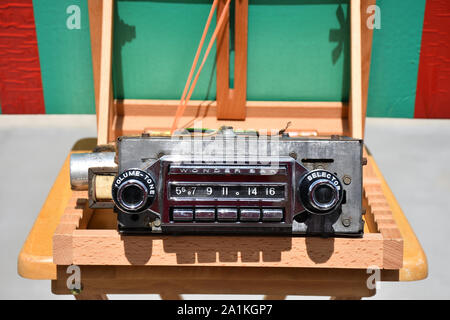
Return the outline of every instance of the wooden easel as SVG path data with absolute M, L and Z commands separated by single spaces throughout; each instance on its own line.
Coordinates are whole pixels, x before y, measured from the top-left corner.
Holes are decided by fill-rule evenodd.
M 330 295 L 340 297 L 363 297 L 375 294 L 375 290 L 367 287 L 367 268 L 376 264 L 381 268 L 382 280 L 391 281 L 417 280 L 426 277 L 427 267 L 425 254 L 385 181 L 371 155 L 366 152 L 368 163 L 364 168 L 364 183 L 365 233 L 362 239 L 285 238 L 281 237 L 208 237 L 208 243 L 194 236 L 172 237 L 166 236 L 132 237 L 122 236 L 117 232 L 115 215 L 110 209 L 89 209 L 87 201 L 87 192 L 74 192 L 70 191 L 67 160 L 19 256 L 19 273 L 24 277 L 36 279 L 52 279 L 52 291 L 56 294 L 71 294 L 66 285 L 68 264 L 82 265 L 83 292 L 77 298 L 105 298 L 105 293 L 157 293 L 166 298 L 176 298 L 183 293 L 265 294 L 270 298 L 280 298 L 288 294 L 307 295 Z M 215 128 L 223 124 L 230 124 L 242 128 L 265 128 L 282 127 L 294 118 L 293 129 L 300 130 L 313 121 L 319 134 L 349 134 L 355 137 L 362 137 L 365 116 L 368 75 L 370 64 L 371 33 L 361 21 L 361 14 L 373 0 L 351 0 L 352 60 L 351 82 L 352 90 L 349 103 L 335 102 L 247 102 L 245 96 L 246 78 L 245 71 L 235 75 L 235 87 L 231 90 L 228 86 L 228 28 L 223 28 L 218 48 L 217 101 L 191 101 L 183 118 L 187 123 L 200 115 L 205 126 Z M 93 61 L 98 121 L 98 144 L 105 144 L 124 134 L 139 134 L 150 123 L 158 123 L 155 129 L 169 130 L 178 101 L 161 100 L 114 100 L 112 92 L 111 62 L 113 19 L 113 0 L 89 0 Z M 246 70 L 246 36 L 248 0 L 236 0 L 236 70 Z M 73 152 L 88 151 L 95 146 L 96 141 L 79 141 Z M 277 114 L 272 113 L 276 106 Z
M 192 123 L 195 118 L 202 119 L 204 126 L 215 128 L 225 124 L 243 128 L 264 128 L 283 127 L 293 119 L 292 130 L 300 131 L 314 123 L 317 131 L 320 135 L 343 134 L 362 139 L 365 115 L 368 78 L 370 66 L 371 32 L 361 21 L 361 0 L 351 0 L 351 93 L 349 102 L 308 102 L 246 101 L 247 77 L 247 40 L 248 18 L 248 0 L 236 0 L 235 5 L 235 62 L 234 89 L 229 89 L 229 22 L 220 30 L 217 48 L 217 101 L 190 101 L 184 118 L 185 122 Z M 114 100 L 112 89 L 112 61 L 114 0 L 89 0 L 91 37 L 98 120 L 98 144 L 105 144 L 112 141 L 120 135 L 138 134 L 151 123 L 159 123 L 152 126 L 156 130 L 166 130 L 170 127 L 178 102 L 174 100 Z M 222 11 L 225 0 L 221 0 L 218 7 L 218 15 Z M 126 115 L 136 117 L 132 123 L 127 121 Z M 362 0 L 366 5 L 371 4 L 375 0 Z M 150 116 L 159 120 L 157 121 L 148 121 Z M 273 108 L 278 111 L 274 119 Z M 361 41 L 362 29 L 365 42 Z M 363 66 L 362 54 L 366 58 Z

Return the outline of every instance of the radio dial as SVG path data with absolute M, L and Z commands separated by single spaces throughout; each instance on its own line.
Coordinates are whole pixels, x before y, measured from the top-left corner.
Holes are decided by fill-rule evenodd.
M 323 170 L 315 170 L 307 173 L 301 180 L 299 190 L 301 202 L 307 211 L 316 214 L 325 214 L 330 212 L 336 208 L 342 201 L 342 185 L 338 178 L 330 172 Z

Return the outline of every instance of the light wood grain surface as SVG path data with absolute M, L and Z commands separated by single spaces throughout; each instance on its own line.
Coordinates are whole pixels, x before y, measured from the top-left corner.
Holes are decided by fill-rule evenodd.
M 400 270 L 399 277 L 400 281 L 412 281 L 424 279 L 428 276 L 428 264 L 426 255 L 412 228 L 382 174 L 372 155 L 369 155 L 367 160 L 372 162 L 372 168 L 374 172 L 380 179 L 382 192 L 386 198 L 390 210 L 392 210 L 392 216 L 397 225 L 404 243 L 403 253 L 404 257 L 403 262 L 403 266 Z M 381 216 L 385 211 L 386 207 L 382 206 L 378 208 Z
M 56 276 L 56 266 L 53 262 L 52 249 L 53 242 L 52 237 L 69 201 L 72 196 L 72 192 L 70 188 L 69 165 L 70 155 L 68 155 L 62 167 L 36 220 L 22 248 L 18 258 L 18 273 L 23 277 L 33 279 L 54 279 Z M 87 152 L 92 150 L 96 144 L 96 139 L 82 139 L 75 144 L 72 152 Z
M 288 295 L 306 295 L 349 296 L 366 297 L 374 295 L 375 291 L 368 288 L 366 282 L 368 275 L 365 270 L 341 269 L 310 269 L 284 268 L 282 273 L 278 272 L 276 268 L 234 267 L 219 267 L 215 268 L 203 267 L 180 267 L 176 268 L 160 267 L 90 266 L 81 266 L 81 272 L 84 291 L 94 294 L 108 293 L 113 294 L 145 294 L 154 293 L 171 298 L 180 294 L 259 294 L 283 296 Z M 65 266 L 58 266 L 58 280 L 52 281 L 52 292 L 56 294 L 68 294 L 66 283 L 67 275 Z M 384 279 L 386 280 L 396 276 L 393 272 L 389 272 Z
M 72 233 L 72 240 L 66 248 L 58 246 L 54 251 L 54 262 L 58 264 L 99 265 L 140 265 L 175 266 L 179 265 L 218 266 L 251 266 L 274 267 L 305 267 L 328 268 L 360 268 L 364 265 L 368 267 L 374 265 L 383 266 L 383 258 L 384 242 L 381 234 L 368 234 L 362 239 L 321 239 L 258 237 L 205 237 L 171 236 L 157 237 L 147 236 L 121 237 L 116 230 L 63 230 Z M 66 258 L 69 253 L 73 254 L 71 259 Z
M 248 16 L 248 0 L 235 1 L 235 23 L 233 27 L 234 31 L 234 49 L 235 53 L 234 62 L 234 68 L 230 68 L 230 32 L 229 19 L 226 25 L 222 28 L 217 41 L 217 99 L 218 107 L 216 115 L 219 120 L 242 120 L 246 119 L 247 63 Z M 230 89 L 230 69 L 234 70 L 232 77 L 234 80 L 234 87 Z M 219 15 L 222 11 L 226 0 L 220 0 L 218 10 Z
M 361 39 L 361 0 L 350 0 L 350 4 L 351 50 L 351 80 L 349 112 L 349 116 L 350 136 L 361 139 L 363 138 L 362 115 L 362 61 L 361 56 L 362 52 Z
M 111 118 L 114 114 L 113 109 L 112 63 L 113 38 L 114 2 L 113 0 L 104 0 L 102 4 L 102 13 L 101 17 L 102 21 L 102 26 L 100 30 L 101 34 L 101 43 L 100 52 L 101 56 L 100 65 L 100 77 L 96 80 L 99 81 L 98 119 L 98 144 L 106 144 L 110 141 L 109 132 L 111 125 Z M 94 50 L 92 54 L 96 54 L 98 50 Z
M 365 130 L 365 124 L 367 109 L 368 90 L 369 84 L 371 62 L 371 58 L 373 38 L 373 30 L 367 27 L 366 20 L 367 22 L 368 16 L 367 9 L 368 7 L 376 4 L 376 0 L 361 0 L 361 63 L 362 91 L 362 131 L 363 137 Z
M 251 267 L 191 266 L 183 264 L 177 267 L 157 266 L 82 266 L 83 285 L 86 289 L 87 298 L 102 297 L 104 293 L 158 293 L 168 297 L 183 293 L 227 293 L 283 295 L 290 294 L 311 295 L 352 296 L 371 296 L 376 292 L 368 289 L 365 283 L 367 276 L 366 270 L 329 268 Z M 69 188 L 68 162 L 66 161 L 32 230 L 23 247 L 19 256 L 18 267 L 19 274 L 24 277 L 34 279 L 54 279 L 51 290 L 56 294 L 69 294 L 66 285 L 67 274 L 64 266 L 57 267 L 52 260 L 52 237 L 65 208 L 73 195 Z M 408 281 L 424 279 L 427 275 L 427 266 L 426 257 L 410 226 L 387 186 L 370 154 L 369 161 L 373 161 L 375 174 L 380 175 L 382 191 L 386 195 L 395 220 L 404 240 L 403 268 L 399 270 L 382 270 L 382 280 L 391 281 Z M 92 216 L 89 223 L 96 228 L 111 218 L 105 219 L 105 212 L 100 210 L 97 217 Z M 95 144 L 95 140 L 77 142 L 77 148 L 91 149 Z M 189 279 L 201 278 L 201 281 L 180 281 L 177 277 Z M 266 286 L 261 285 L 260 279 L 267 279 Z M 224 279 L 230 279 L 228 286 L 223 286 Z M 371 188 L 373 193 L 379 192 L 379 188 Z M 86 223 L 82 218 L 79 223 Z

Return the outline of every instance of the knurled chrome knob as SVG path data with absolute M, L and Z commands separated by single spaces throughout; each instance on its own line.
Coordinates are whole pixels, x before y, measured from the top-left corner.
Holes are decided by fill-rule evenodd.
M 338 178 L 333 174 L 325 170 L 314 170 L 306 173 L 301 179 L 299 187 L 299 195 L 304 208 L 311 213 L 316 214 L 325 214 L 329 213 L 335 209 L 341 204 L 343 191 L 342 185 Z
M 137 169 L 129 169 L 118 175 L 114 181 L 112 188 L 112 192 L 113 200 L 117 207 L 123 211 L 132 214 L 141 212 L 149 208 L 153 202 L 156 196 L 156 185 L 154 180 L 147 172 Z

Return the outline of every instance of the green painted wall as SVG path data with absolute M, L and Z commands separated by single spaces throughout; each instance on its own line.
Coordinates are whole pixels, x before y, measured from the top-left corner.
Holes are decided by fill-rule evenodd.
M 310 0 L 280 1 L 251 0 L 249 10 L 248 71 L 248 83 L 247 96 L 249 100 L 344 101 L 348 99 L 349 77 L 349 40 L 348 1 L 317 1 L 318 5 L 312 5 Z
M 34 13 L 35 17 L 43 86 L 46 113 L 95 113 L 95 101 L 93 84 L 88 12 L 86 0 L 33 0 Z M 67 15 L 66 10 L 69 6 L 74 4 L 79 6 L 81 10 L 81 29 L 69 30 L 66 25 Z
M 114 56 L 114 80 L 115 96 L 119 98 L 146 99 L 180 99 L 205 23 L 211 7 L 211 0 L 198 0 L 191 3 L 184 1 L 117 1 L 116 11 L 114 41 L 115 45 Z M 216 92 L 215 55 L 215 45 L 198 80 L 192 99 L 215 99 Z M 215 24 L 214 20 L 207 36 L 207 42 L 211 37 Z M 204 46 L 205 51 L 208 42 Z
M 374 30 L 373 45 L 367 115 L 374 117 L 398 117 L 413 118 L 414 114 L 417 78 L 420 53 L 422 31 L 425 6 L 425 0 L 376 0 L 381 9 L 381 30 Z
M 249 17 L 249 34 L 248 85 L 247 96 L 249 100 L 316 100 L 339 101 L 348 99 L 348 59 L 349 33 L 346 1 L 326 1 L 322 4 L 312 6 L 310 0 L 296 0 L 286 1 L 281 5 L 274 5 L 275 1 L 250 0 Z M 185 83 L 210 7 L 211 1 L 195 1 L 191 3 L 176 1 L 126 1 L 118 1 L 115 30 L 114 73 L 116 98 L 126 98 L 179 99 Z M 193 99 L 215 99 L 215 71 L 214 54 L 211 54 L 201 75 Z
M 348 0 L 250 0 L 249 17 L 248 100 L 346 100 L 348 96 L 349 33 L 348 26 Z M 114 58 L 114 84 L 116 97 L 166 99 L 179 99 L 209 10 L 211 0 L 118 0 L 117 5 Z M 87 0 L 33 0 L 34 6 L 45 99 L 47 113 L 95 113 L 87 4 Z M 425 0 L 377 0 L 381 10 L 381 30 L 375 30 L 369 96 L 368 116 L 386 116 L 413 117 L 415 90 Z M 193 99 L 215 98 L 215 82 L 214 49 L 201 75 Z M 68 30 L 66 26 L 66 7 L 76 3 L 81 9 L 81 30 Z

